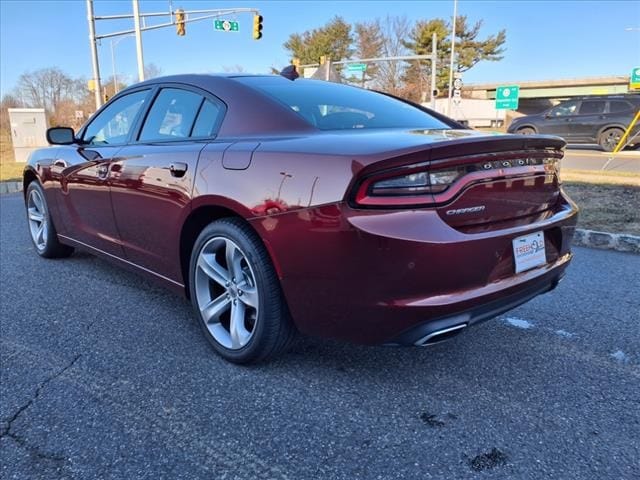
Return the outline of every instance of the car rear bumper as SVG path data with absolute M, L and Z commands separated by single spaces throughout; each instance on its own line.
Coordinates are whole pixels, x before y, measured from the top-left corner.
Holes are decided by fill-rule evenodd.
M 570 248 L 577 217 L 577 207 L 562 195 L 555 210 L 535 219 L 521 219 L 488 228 L 464 233 L 447 225 L 434 210 L 424 209 L 397 211 L 354 210 L 342 203 L 298 211 L 274 217 L 254 219 L 252 223 L 265 242 L 274 260 L 294 322 L 302 333 L 368 344 L 414 344 L 434 331 L 460 324 L 471 325 L 498 315 L 556 287 L 571 259 Z M 513 263 L 512 239 L 536 231 L 545 231 L 547 264 L 515 275 Z
M 472 300 L 473 306 L 466 310 L 439 318 L 434 318 L 417 325 L 399 335 L 387 344 L 394 345 L 412 345 L 423 346 L 438 342 L 443 337 L 460 332 L 465 328 L 495 317 L 529 301 L 539 295 L 553 290 L 564 276 L 564 272 L 572 257 L 569 252 L 555 262 L 542 268 L 525 272 L 511 279 L 504 280 L 472 292 L 466 292 L 466 299 Z M 432 304 L 435 299 L 429 298 L 423 303 Z M 462 301 L 458 307 L 464 308 Z

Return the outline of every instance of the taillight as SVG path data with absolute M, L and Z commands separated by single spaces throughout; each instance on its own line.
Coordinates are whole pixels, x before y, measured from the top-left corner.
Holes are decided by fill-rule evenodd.
M 551 173 L 555 174 L 559 183 L 561 183 L 560 174 L 560 169 L 561 163 L 559 158 L 555 158 L 545 158 L 543 161 L 544 166 L 547 173 Z
M 432 195 L 443 192 L 468 171 L 464 166 L 448 168 L 429 172 L 427 164 L 420 164 L 375 175 L 364 180 L 357 190 L 355 200 L 357 204 L 371 206 L 393 206 L 420 205 L 434 202 Z
M 438 171 L 431 173 L 424 171 L 380 181 L 372 182 L 370 189 L 370 193 L 374 195 L 414 195 L 443 192 L 461 176 L 465 173 L 464 169 L 456 168 L 448 170 Z
M 535 152 L 506 152 L 498 154 L 485 154 L 477 156 L 448 160 L 442 165 L 421 163 L 379 172 L 366 177 L 356 189 L 354 200 L 358 206 L 389 207 L 418 206 L 437 203 L 439 195 L 446 191 L 462 178 L 467 177 L 470 183 L 513 174 L 550 173 L 557 175 L 559 182 L 560 159 L 563 153 L 559 151 L 537 151 Z M 457 165 L 450 164 L 464 162 Z

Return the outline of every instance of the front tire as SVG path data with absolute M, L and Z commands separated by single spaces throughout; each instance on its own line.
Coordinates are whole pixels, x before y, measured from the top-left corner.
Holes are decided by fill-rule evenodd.
M 60 243 L 58 239 L 57 234 L 46 200 L 44 190 L 40 184 L 34 180 L 28 185 L 25 198 L 26 200 L 27 218 L 31 239 L 36 250 L 39 255 L 45 258 L 62 258 L 70 256 L 75 250 L 71 247 Z
M 254 363 L 272 358 L 284 351 L 294 337 L 295 333 L 281 289 L 280 284 L 269 256 L 256 233 L 242 219 L 226 218 L 214 222 L 205 227 L 196 240 L 190 260 L 190 282 L 191 300 L 204 333 L 216 352 L 229 361 L 241 364 Z
M 617 128 L 610 128 L 602 132 L 598 140 L 599 145 L 607 152 L 612 152 L 618 144 L 624 133 L 623 129 Z
M 531 127 L 525 127 L 518 129 L 516 133 L 524 135 L 532 135 L 536 134 L 536 130 Z

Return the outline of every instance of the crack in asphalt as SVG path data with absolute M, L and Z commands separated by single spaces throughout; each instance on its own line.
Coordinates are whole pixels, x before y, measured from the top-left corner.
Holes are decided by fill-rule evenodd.
M 19 419 L 22 414 L 39 398 L 43 390 L 48 384 L 62 375 L 68 370 L 83 356 L 79 353 L 74 359 L 61 369 L 48 377 L 38 385 L 33 396 L 23 405 L 18 408 L 15 413 L 6 420 L 6 425 L 0 432 L 0 439 L 6 437 L 11 438 L 14 442 L 34 456 L 39 459 L 48 460 L 59 462 L 65 460 L 65 457 L 60 455 L 43 451 L 36 445 L 31 444 L 22 436 L 12 430 L 14 422 Z
M 253 452 L 244 450 L 238 452 L 236 447 L 219 450 L 207 436 L 195 435 L 193 427 L 186 422 L 179 419 L 172 419 L 171 416 L 163 417 L 152 409 L 141 408 L 136 403 L 124 402 L 122 398 L 114 394 L 114 389 L 130 392 L 128 382 L 118 383 L 117 378 L 92 371 L 88 377 L 83 367 L 74 369 L 67 374 L 65 381 L 99 399 L 102 404 L 118 408 L 120 421 L 141 422 L 152 427 L 156 435 L 160 436 L 166 444 L 187 453 L 200 452 L 199 467 L 210 475 L 205 478 L 227 479 L 242 478 L 234 475 L 240 464 L 247 478 L 258 478 L 262 480 L 286 480 L 292 478 L 278 466 L 264 460 Z M 0 346 L 31 353 L 41 357 L 50 354 L 45 351 L 31 348 L 22 344 L 0 339 Z M 61 375 L 72 366 L 73 362 L 50 379 Z

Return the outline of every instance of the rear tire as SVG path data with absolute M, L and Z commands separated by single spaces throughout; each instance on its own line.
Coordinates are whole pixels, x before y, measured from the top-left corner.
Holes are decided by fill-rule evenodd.
M 282 352 L 289 346 L 295 335 L 295 329 L 291 321 L 278 278 L 269 256 L 259 237 L 244 221 L 236 218 L 224 218 L 209 224 L 199 235 L 192 250 L 189 274 L 191 300 L 200 324 L 206 337 L 218 354 L 230 362 L 241 364 L 255 363 L 273 358 Z
M 62 258 L 70 256 L 74 250 L 72 247 L 59 243 L 56 229 L 50 214 L 45 195 L 44 190 L 38 181 L 34 180 L 28 185 L 25 197 L 27 218 L 30 236 L 37 253 L 44 258 Z
M 599 145 L 606 151 L 609 152 L 613 151 L 619 142 L 625 132 L 619 128 L 609 128 L 601 133 L 598 140 Z
M 534 128 L 530 127 L 524 127 L 517 130 L 518 135 L 519 134 L 526 135 L 532 135 L 536 134 L 536 132 Z

